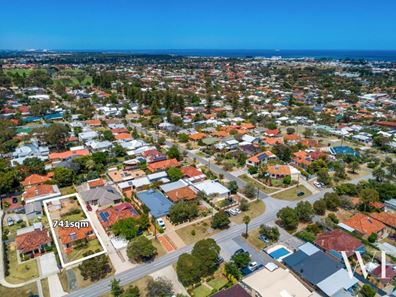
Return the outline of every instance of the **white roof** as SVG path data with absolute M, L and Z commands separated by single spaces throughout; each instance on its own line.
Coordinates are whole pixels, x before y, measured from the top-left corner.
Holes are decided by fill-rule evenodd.
M 320 250 L 315 246 L 312 244 L 308 242 L 304 243 L 306 244 L 301 245 L 298 249 L 303 252 L 307 255 L 310 256 L 314 254 Z
M 145 185 L 150 185 L 150 182 L 148 178 L 146 177 L 142 177 L 131 181 L 132 185 L 137 188 Z
M 326 295 L 331 296 L 337 292 L 341 289 L 343 289 L 347 290 L 359 282 L 358 281 L 355 277 L 350 278 L 349 274 L 348 273 L 345 269 L 341 269 L 336 272 L 325 279 L 316 285 L 326 294 Z
M 194 184 L 194 185 L 198 190 L 203 192 L 207 195 L 209 196 L 215 194 L 221 195 L 226 194 L 230 192 L 229 189 L 224 186 L 218 182 L 216 181 L 209 180 L 205 180 L 205 181 Z

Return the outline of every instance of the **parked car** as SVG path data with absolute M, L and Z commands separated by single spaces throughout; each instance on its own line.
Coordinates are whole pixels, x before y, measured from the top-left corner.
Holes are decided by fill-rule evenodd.
M 262 241 L 266 243 L 270 243 L 270 240 L 264 235 L 262 234 L 257 237 Z
M 14 221 L 10 216 L 9 218 L 8 216 L 7 221 L 8 226 L 10 226 L 14 225 Z
M 219 256 L 216 261 L 216 264 L 219 265 L 224 262 L 224 258 L 220 256 Z
M 304 196 L 305 192 L 299 192 L 298 191 L 297 196 L 301 197 L 299 196 Z
M 167 228 L 166 227 L 164 220 L 161 218 L 159 218 L 155 221 L 157 221 L 157 223 L 159 226 L 160 227 L 163 229 Z
M 92 211 L 92 208 L 90 204 L 87 204 L 87 209 L 88 211 Z
M 248 268 L 252 271 L 256 270 L 258 266 L 257 262 L 253 261 L 255 262 L 250 262 L 248 266 Z
M 322 186 L 320 182 L 315 181 L 313 184 L 318 188 L 322 188 Z

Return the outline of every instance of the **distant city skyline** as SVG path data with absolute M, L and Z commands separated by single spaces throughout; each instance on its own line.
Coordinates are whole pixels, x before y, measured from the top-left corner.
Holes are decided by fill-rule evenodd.
M 376 1 L 365 0 L 359 1 L 352 0 L 348 1 L 335 0 L 326 2 L 309 0 L 296 1 L 290 0 L 267 1 L 253 0 L 238 1 L 232 0 L 186 2 L 178 0 L 163 1 L 159 0 L 139 1 L 117 0 L 111 1 L 97 0 L 78 1 L 74 0 L 57 3 L 47 0 L 29 1 L 28 0 L 2 2 L 3 15 L 0 21 L 0 49 L 53 49 L 76 50 L 152 50 L 175 49 L 225 49 L 338 50 L 396 50 L 396 2 L 392 0 Z

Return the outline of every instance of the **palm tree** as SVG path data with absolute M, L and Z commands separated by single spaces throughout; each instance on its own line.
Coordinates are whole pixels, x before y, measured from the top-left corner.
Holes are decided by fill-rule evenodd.
M 248 237 L 248 224 L 249 224 L 251 220 L 250 216 L 246 215 L 243 217 L 243 222 L 245 225 L 246 226 L 245 237 Z

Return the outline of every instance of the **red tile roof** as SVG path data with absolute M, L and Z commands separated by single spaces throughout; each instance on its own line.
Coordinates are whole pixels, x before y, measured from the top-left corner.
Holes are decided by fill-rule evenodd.
M 108 228 L 118 221 L 121 220 L 129 218 L 138 218 L 139 216 L 138 212 L 135 209 L 130 203 L 125 202 L 117 205 L 100 210 L 97 211 L 97 215 L 99 220 L 103 226 L 104 228 Z M 104 213 L 108 220 L 104 221 L 101 215 L 99 214 Z
M 327 251 L 334 250 L 340 252 L 345 251 L 348 257 L 352 255 L 358 248 L 362 246 L 362 242 L 351 235 L 346 233 L 339 229 L 335 229 L 335 230 L 325 233 L 318 234 L 316 239 L 315 244 Z
M 92 119 L 90 120 L 86 120 L 85 123 L 91 126 L 100 126 L 102 125 L 100 120 L 96 119 Z
M 195 177 L 203 175 L 203 173 L 199 170 L 196 168 L 192 166 L 184 166 L 186 167 L 182 167 L 181 170 L 184 176 L 189 177 Z
M 22 185 L 25 187 L 35 185 L 44 183 L 52 179 L 50 177 L 37 174 L 33 174 L 27 177 L 26 177 L 24 181 L 22 181 Z
M 85 156 L 90 154 L 88 149 L 82 149 L 80 150 L 67 151 L 58 153 L 53 153 L 49 154 L 49 159 L 52 160 L 63 160 L 69 158 L 73 156 Z
M 148 165 L 148 169 L 152 172 L 154 172 L 160 170 L 165 170 L 172 167 L 176 167 L 180 166 L 180 163 L 176 160 L 178 159 L 171 159 L 169 160 L 165 160 L 152 163 Z
M 38 185 L 34 185 L 26 189 L 22 196 L 25 200 L 28 199 L 30 199 L 36 197 L 47 195 L 56 192 L 53 185 L 44 184 L 40 184 Z
M 19 235 L 16 238 L 16 244 L 17 250 L 22 251 L 20 252 L 25 253 L 33 251 L 40 248 L 41 246 L 46 245 L 52 242 L 47 230 L 43 229 L 44 230 L 34 230 L 34 231 Z
M 363 214 L 359 213 L 348 219 L 343 223 L 354 229 L 360 233 L 364 235 L 370 235 L 373 233 L 377 233 L 381 231 L 385 228 L 385 225 L 379 221 L 373 218 L 371 218 Z
M 167 192 L 165 193 L 172 202 L 176 202 L 182 200 L 193 200 L 196 198 L 197 194 L 197 193 L 192 190 L 189 186 L 185 186 L 187 187 L 184 187 Z
M 126 139 L 132 139 L 132 136 L 128 133 L 121 133 L 116 135 L 113 137 L 117 140 Z
M 88 184 L 90 188 L 94 188 L 103 186 L 105 185 L 105 181 L 103 179 L 99 178 L 97 179 L 96 179 L 88 181 Z
M 93 232 L 93 228 L 89 225 L 88 227 L 82 227 L 80 226 L 79 228 L 75 227 L 57 227 L 58 234 L 61 242 L 63 245 L 74 242 L 83 239 L 88 237 L 86 236 L 92 236 L 94 235 L 89 235 Z
M 382 213 L 370 213 L 370 216 L 375 219 L 383 223 L 384 224 L 393 228 L 396 228 L 396 213 L 380 212 Z

